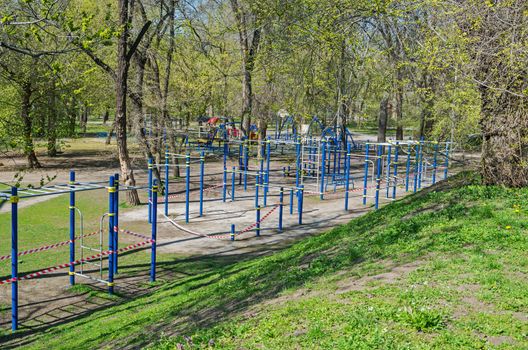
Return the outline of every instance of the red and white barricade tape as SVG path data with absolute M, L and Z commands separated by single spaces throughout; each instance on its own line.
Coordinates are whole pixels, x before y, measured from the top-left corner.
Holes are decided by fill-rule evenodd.
M 70 244 L 73 240 L 67 240 L 69 241 L 65 241 L 54 244 L 31 249 L 21 252 L 18 253 L 17 256 L 21 256 L 31 254 L 48 250 L 66 245 Z M 74 240 L 73 241 L 80 239 L 78 238 L 83 238 L 87 237 L 92 236 L 99 233 L 99 231 L 97 231 L 81 236 L 76 236 Z M 4 256 L 0 256 L 0 261 L 11 259 L 11 255 L 6 255 Z
M 29 274 L 21 277 L 15 278 L 11 278 L 6 280 L 0 281 L 0 285 L 7 284 L 17 281 L 26 280 L 39 277 L 49 273 L 85 262 L 97 259 L 101 257 L 106 256 L 112 254 L 112 250 L 107 250 L 89 257 L 81 259 L 51 267 L 35 272 Z M 155 242 L 150 239 L 149 240 L 142 242 L 130 245 L 123 248 L 117 250 L 116 253 L 119 253 L 131 250 Z

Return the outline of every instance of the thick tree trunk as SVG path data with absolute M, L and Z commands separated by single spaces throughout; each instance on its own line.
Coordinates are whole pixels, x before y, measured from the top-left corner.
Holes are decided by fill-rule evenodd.
M 484 103 L 480 124 L 483 136 L 481 170 L 484 183 L 512 187 L 523 187 L 528 186 L 528 109 L 523 106 L 527 103 L 520 97 L 505 93 L 494 107 L 491 102 Z M 494 101 L 494 92 L 490 92 L 487 88 L 482 88 L 482 101 Z
M 46 132 L 47 138 L 47 150 L 48 156 L 53 157 L 57 156 L 57 132 L 56 127 L 57 117 L 56 98 L 55 83 L 55 79 L 52 79 L 52 83 L 49 92 L 49 100 L 47 117 L 47 128 Z
M 128 10 L 128 0 L 118 0 L 119 24 L 123 28 L 118 41 L 117 67 L 116 72 L 116 135 L 119 160 L 121 171 L 121 181 L 128 186 L 135 186 L 135 181 L 127 146 L 127 128 L 126 109 L 127 81 L 129 62 L 127 59 L 127 41 L 129 29 Z M 127 203 L 130 205 L 140 205 L 140 200 L 136 190 L 131 190 L 126 192 Z
M 389 108 L 389 97 L 385 97 L 381 100 L 378 121 L 378 127 L 377 142 L 386 142 L 386 135 L 388 120 L 390 106 Z
M 24 153 L 27 158 L 28 168 L 40 168 L 41 166 L 38 160 L 34 149 L 33 136 L 32 131 L 33 127 L 31 118 L 30 113 L 31 103 L 32 87 L 30 82 L 25 82 L 22 87 L 21 98 L 21 117 L 23 122 L 24 142 Z

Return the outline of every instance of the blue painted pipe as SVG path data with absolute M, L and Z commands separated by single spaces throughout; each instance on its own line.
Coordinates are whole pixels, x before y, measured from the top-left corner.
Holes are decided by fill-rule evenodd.
M 148 212 L 148 222 L 151 223 L 152 215 L 152 194 L 151 187 L 152 189 L 153 169 L 153 162 L 152 158 L 149 158 L 148 161 Z
M 169 155 L 168 150 L 166 150 L 165 157 L 165 174 L 164 203 L 164 212 L 167 217 L 168 215 L 169 195 Z
M 396 198 L 397 186 L 398 165 L 399 155 L 399 143 L 397 142 L 396 144 L 394 156 L 394 171 L 393 176 L 394 180 L 393 185 L 392 198 L 394 199 Z
M 202 150 L 200 157 L 200 183 L 199 204 L 199 216 L 202 217 L 203 215 L 203 202 L 204 182 L 204 171 L 205 155 L 203 151 Z
M 405 183 L 405 191 L 408 192 L 409 190 L 409 182 L 410 168 L 411 150 L 411 146 L 412 145 L 408 144 L 407 151 L 406 171 L 405 178 L 406 178 Z
M 16 187 L 12 187 L 11 190 L 11 276 L 13 280 L 11 284 L 11 300 L 12 322 L 12 331 L 16 331 L 18 327 L 18 191 Z
M 258 205 L 256 208 L 256 236 L 259 237 L 260 235 L 260 217 L 261 207 Z
M 117 274 L 118 272 L 118 252 L 117 254 L 118 246 L 119 224 L 119 173 L 114 175 L 115 186 L 116 190 L 114 194 L 114 231 L 114 252 L 115 250 L 114 259 L 114 273 Z
M 69 249 L 70 248 L 69 256 L 70 258 L 69 275 L 69 279 L 70 285 L 75 285 L 75 266 L 72 264 L 75 259 L 75 192 L 70 190 L 69 215 L 70 237 Z M 75 173 L 72 169 L 70 172 L 70 187 L 74 189 L 75 181 Z
M 364 179 L 363 198 L 363 205 L 367 205 L 367 199 L 368 181 L 369 161 L 369 146 L 371 146 L 367 143 L 365 148 L 366 150 L 365 156 L 364 173 Z
M 436 182 L 437 166 L 437 162 L 438 146 L 439 148 L 438 143 L 435 143 L 434 148 L 433 165 L 432 184 L 434 185 Z
M 231 230 L 230 237 L 231 241 L 234 241 L 235 239 L 235 224 L 231 224 Z
M 279 207 L 279 223 L 278 228 L 279 232 L 282 232 L 283 228 L 283 210 L 284 192 L 283 187 L 280 188 Z
M 382 155 L 383 147 L 380 145 L 378 145 L 377 152 L 377 161 L 376 178 L 376 182 L 375 203 L 375 209 L 379 209 L 379 195 L 380 189 L 381 175 L 382 159 Z
M 151 255 L 150 278 L 150 282 L 156 282 L 156 251 L 157 245 L 156 241 L 157 237 L 157 207 L 158 185 L 156 178 L 153 183 L 153 214 L 151 226 Z
M 304 185 L 300 185 L 300 187 L 298 191 L 298 221 L 299 225 L 302 225 L 303 206 L 304 189 Z
M 345 210 L 348 211 L 349 203 L 349 197 L 350 179 L 350 175 L 351 149 L 351 145 L 347 143 L 347 152 L 345 160 Z
M 236 167 L 233 166 L 232 171 L 232 181 L 231 188 L 232 186 L 231 193 L 231 200 L 232 202 L 235 201 L 235 183 L 236 171 Z
M 320 199 L 323 200 L 324 198 L 324 192 L 325 186 L 324 188 L 325 177 L 326 165 L 325 167 L 326 157 L 326 148 L 327 144 L 326 141 L 322 141 L 321 149 L 322 153 L 322 157 L 321 158 L 322 162 L 321 169 L 321 174 L 320 193 Z
M 114 203 L 115 185 L 115 180 L 114 176 L 110 176 L 108 192 L 109 192 L 109 210 L 108 214 L 109 220 L 109 229 L 108 227 L 109 237 L 108 248 L 111 252 L 108 257 L 108 286 L 108 290 L 109 294 L 113 294 L 114 290 L 114 259 L 115 255 L 114 244 L 114 223 L 115 207 Z
M 186 196 L 185 215 L 185 219 L 186 223 L 189 223 L 189 210 L 190 190 L 190 156 L 188 153 L 186 156 Z

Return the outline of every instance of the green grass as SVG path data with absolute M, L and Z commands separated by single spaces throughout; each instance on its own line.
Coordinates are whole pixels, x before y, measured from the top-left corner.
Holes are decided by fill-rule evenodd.
M 528 261 L 525 256 L 528 249 L 528 189 L 514 190 L 481 186 L 475 176 L 464 173 L 436 187 L 398 201 L 318 236 L 306 239 L 282 251 L 266 257 L 240 261 L 245 256 L 171 260 L 162 265 L 162 269 L 186 273 L 184 277 L 166 282 L 155 292 L 95 313 L 83 319 L 53 328 L 27 338 L 29 348 L 78 349 L 135 347 L 148 345 L 153 349 L 195 349 L 199 348 L 248 349 L 483 349 L 491 348 L 512 349 L 528 348 Z

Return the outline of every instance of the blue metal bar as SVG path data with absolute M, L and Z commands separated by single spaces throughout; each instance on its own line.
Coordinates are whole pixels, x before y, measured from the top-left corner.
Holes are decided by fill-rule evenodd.
M 283 210 L 284 192 L 283 187 L 280 188 L 279 201 L 279 221 L 278 228 L 279 232 L 282 232 L 283 228 Z
M 12 331 L 16 331 L 18 327 L 18 198 L 18 189 L 12 186 L 11 191 L 11 276 L 13 280 L 11 284 L 11 291 Z
M 249 158 L 249 148 L 247 140 L 244 144 L 244 151 L 245 149 L 244 158 L 244 191 L 247 191 L 247 177 Z
M 235 239 L 235 224 L 231 224 L 231 230 L 230 237 L 231 241 L 234 241 Z
M 390 188 L 389 183 L 390 185 L 391 168 L 392 164 L 391 160 L 392 152 L 392 147 L 390 144 L 388 147 L 387 158 L 386 177 L 387 182 L 386 189 L 386 198 L 389 198 L 389 192 Z
M 445 155 L 445 160 L 444 179 L 447 179 L 448 175 L 449 157 L 449 147 L 450 143 L 448 142 L 446 142 Z
M 232 171 L 232 183 L 231 188 L 232 186 L 231 193 L 231 200 L 232 202 L 235 201 L 235 181 L 236 171 L 236 167 L 233 166 Z
M 150 278 L 150 282 L 154 282 L 156 279 L 156 251 L 157 245 L 156 241 L 157 237 L 157 207 L 158 185 L 156 178 L 153 183 L 153 214 L 151 226 L 151 255 Z
M 222 198 L 223 202 L 226 202 L 227 183 L 227 169 L 225 165 L 224 164 L 223 177 L 223 187 Z
M 351 145 L 347 143 L 347 152 L 345 160 L 345 210 L 348 211 L 349 203 L 349 197 L 350 179 L 350 175 L 351 149 Z
M 148 188 L 149 186 L 148 195 L 148 222 L 151 223 L 152 215 L 152 194 L 151 187 L 152 189 L 153 169 L 153 159 L 149 157 L 148 162 Z
M 381 175 L 382 159 L 382 155 L 383 147 L 380 145 L 378 145 L 377 152 L 377 161 L 376 178 L 376 182 L 375 203 L 375 209 L 379 209 L 379 195 L 380 189 Z
M 261 209 L 260 205 L 257 205 L 256 210 L 256 236 L 259 237 L 260 235 L 260 225 Z
M 204 169 L 205 155 L 203 151 L 202 150 L 200 157 L 200 183 L 199 204 L 199 216 L 202 217 L 203 215 L 203 202 L 204 182 Z
M 422 180 L 423 164 L 423 141 L 420 141 L 419 152 L 419 161 L 418 180 L 418 188 L 421 189 Z
M 118 247 L 118 243 L 119 221 L 119 174 L 115 174 L 114 177 L 115 186 L 116 190 L 114 194 L 114 223 L 113 227 L 114 231 L 114 252 L 115 250 L 114 259 L 114 273 L 117 274 L 118 272 L 118 252 L 117 254 Z
M 114 247 L 114 214 L 115 207 L 114 203 L 115 185 L 115 180 L 114 176 L 110 176 L 108 192 L 109 196 L 109 211 L 108 215 L 109 219 L 109 226 L 108 230 L 109 234 L 109 249 L 111 252 L 108 257 L 108 280 L 107 285 L 109 294 L 113 294 L 114 290 L 114 253 L 115 252 Z
M 407 151 L 406 171 L 405 178 L 405 191 L 408 192 L 409 188 L 409 181 L 410 169 L 410 165 L 411 153 L 412 149 L 410 144 L 408 144 Z
M 414 177 L 413 186 L 413 191 L 415 194 L 418 188 L 418 168 L 420 157 L 419 159 L 420 154 L 419 147 L 418 150 L 415 146 L 415 159 L 414 170 L 414 174 L 413 179 Z
M 399 153 L 399 144 L 397 141 L 394 154 L 394 171 L 393 176 L 394 174 L 393 181 L 393 185 L 392 198 L 394 199 L 396 198 L 397 184 L 398 167 Z
M 433 165 L 432 183 L 433 185 L 436 183 L 437 167 L 437 162 L 438 146 L 439 148 L 438 143 L 435 143 L 434 146 Z
M 190 190 L 190 154 L 187 154 L 186 157 L 186 196 L 185 215 L 185 219 L 186 223 L 189 223 L 189 210 Z
M 293 189 L 290 189 L 290 197 L 289 210 L 291 216 L 293 213 L 293 206 L 294 196 Z
M 300 162 L 301 164 L 300 155 L 301 145 L 298 139 L 295 140 L 296 148 L 296 187 L 299 187 L 300 181 L 300 176 L 302 176 L 300 166 L 301 168 Z
M 371 146 L 367 143 L 365 148 L 366 150 L 365 156 L 364 171 L 364 179 L 363 198 L 363 205 L 367 205 L 367 197 L 368 181 L 369 161 L 369 146 Z
M 169 195 L 169 154 L 168 149 L 166 149 L 165 156 L 165 176 L 164 197 L 164 212 L 167 217 L 168 215 Z
M 324 188 L 325 177 L 326 165 L 325 167 L 326 157 L 326 149 L 327 145 L 326 141 L 322 141 L 321 148 L 322 154 L 321 158 L 322 162 L 321 169 L 321 174 L 320 193 L 320 199 L 323 200 L 324 198 L 324 192 L 325 186 Z
M 255 191 L 255 207 L 258 207 L 259 205 L 259 187 L 260 175 L 258 172 L 256 176 Z
M 300 185 L 299 189 L 298 190 L 298 221 L 299 225 L 302 225 L 303 206 L 304 189 L 304 185 Z
M 75 191 L 70 191 L 69 214 L 70 238 L 69 249 L 70 247 L 70 254 L 69 279 L 70 285 L 75 285 L 75 267 L 72 262 L 75 260 Z M 74 189 L 75 179 L 75 173 L 72 169 L 70 172 L 70 187 Z

